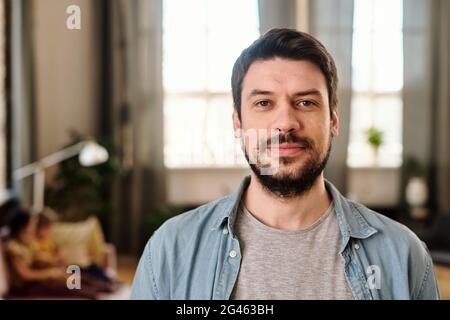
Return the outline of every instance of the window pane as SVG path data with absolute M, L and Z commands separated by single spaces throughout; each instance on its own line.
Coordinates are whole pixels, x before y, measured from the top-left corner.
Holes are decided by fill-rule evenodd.
M 383 143 L 380 148 L 378 154 L 378 165 L 389 167 L 396 167 L 401 165 L 402 149 L 402 101 L 400 97 L 396 95 L 382 96 L 366 96 L 361 95 L 353 97 L 352 106 L 352 117 L 350 134 L 351 138 L 349 149 L 349 154 L 348 165 L 352 167 L 363 166 L 370 166 L 374 164 L 374 153 L 367 140 L 366 130 L 373 126 L 382 132 L 383 138 Z
M 206 133 L 205 138 L 208 152 L 208 159 L 211 165 L 226 166 L 231 166 L 235 164 L 246 164 L 242 151 L 240 150 L 238 141 L 234 139 L 234 132 L 232 122 L 232 114 L 233 110 L 232 103 L 232 98 L 228 96 L 211 98 L 208 105 Z
M 191 166 L 202 166 L 206 165 L 217 166 L 229 166 L 245 163 L 243 155 L 235 141 L 234 136 L 231 118 L 232 114 L 232 101 L 229 96 L 209 98 L 209 100 L 193 97 L 167 96 L 164 113 L 166 127 L 165 142 L 165 162 L 168 167 Z
M 372 86 L 372 67 L 371 63 L 372 59 L 372 47 L 371 38 L 367 36 L 367 32 L 359 30 L 355 30 L 353 37 L 353 44 L 352 67 L 352 82 L 353 90 L 358 91 L 367 91 L 371 90 Z
M 208 36 L 207 40 L 208 44 L 208 90 L 215 92 L 228 92 L 230 89 L 231 70 L 236 59 L 244 48 L 257 38 L 259 34 L 258 15 L 249 13 L 257 13 L 257 1 L 227 0 L 229 1 L 208 1 Z
M 364 31 L 362 32 L 368 33 L 372 29 L 373 23 L 373 8 L 374 4 L 372 0 L 354 0 L 354 20 L 353 25 L 355 30 Z
M 357 91 L 399 91 L 402 87 L 403 65 L 402 23 L 403 19 L 402 14 L 402 1 L 398 0 L 394 1 L 390 0 L 355 0 L 355 7 L 352 66 L 353 70 L 353 89 Z
M 365 0 L 359 0 L 357 1 L 372 2 L 372 3 L 374 9 L 373 14 L 374 18 L 373 21 L 374 25 L 374 29 L 379 31 L 383 30 L 387 32 L 400 31 L 403 26 L 403 0 L 373 0 L 369 1 Z
M 382 96 L 374 99 L 373 107 L 374 111 L 374 125 L 381 130 L 384 134 L 384 140 L 386 145 L 395 144 L 401 144 L 402 138 L 402 102 L 401 97 L 397 96 L 388 96 L 384 97 Z
M 351 112 L 350 139 L 348 161 L 348 166 L 372 166 L 375 162 L 375 155 L 378 159 L 377 164 L 383 166 L 401 166 L 402 150 L 402 96 L 401 91 L 403 87 L 403 35 L 402 31 L 403 19 L 403 0 L 355 0 L 352 69 L 352 82 L 353 90 Z M 374 127 L 383 133 L 383 143 L 376 155 L 367 140 L 366 131 L 369 127 Z
M 238 166 L 245 164 L 244 157 L 234 139 L 232 124 L 231 74 L 233 65 L 240 52 L 259 36 L 258 9 L 258 0 L 230 0 L 226 1 L 212 0 L 164 0 L 164 63 L 163 68 L 165 99 L 164 113 L 165 117 L 165 165 L 170 167 L 211 166 Z
M 205 63 L 206 57 L 206 9 L 204 0 L 171 0 L 169 1 L 164 1 L 163 36 L 163 68 L 164 88 L 168 91 L 202 91 L 206 89 L 206 67 Z
M 365 143 L 366 139 L 364 134 L 365 130 L 373 125 L 373 115 L 374 111 L 371 99 L 365 96 L 354 96 L 352 100 L 352 119 L 350 127 L 351 128 L 350 133 L 352 139 L 351 142 L 358 143 Z
M 164 86 L 167 91 L 172 92 L 202 91 L 207 90 L 224 92 L 230 89 L 231 70 L 235 60 L 243 48 L 259 36 L 258 30 L 257 1 L 245 1 L 233 0 L 229 1 L 185 0 L 166 0 L 163 7 L 164 13 Z
M 378 92 L 389 92 L 401 91 L 403 84 L 403 47 L 402 43 L 403 39 L 401 31 L 397 32 L 386 32 L 382 31 L 380 32 L 376 31 L 374 35 L 374 57 L 375 57 L 373 65 L 374 73 L 374 90 Z
M 199 98 L 185 98 L 166 96 L 164 111 L 165 135 L 165 146 L 164 148 L 166 165 L 170 167 L 179 165 L 200 164 L 201 160 L 200 156 L 203 149 L 202 134 L 204 127 L 204 117 L 206 113 L 206 100 Z
M 366 32 L 373 30 L 377 30 L 398 31 L 402 29 L 403 25 L 403 0 L 354 0 L 354 29 Z

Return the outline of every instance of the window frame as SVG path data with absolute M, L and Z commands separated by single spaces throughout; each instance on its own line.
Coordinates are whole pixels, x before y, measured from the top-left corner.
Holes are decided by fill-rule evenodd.
M 402 74 L 402 87 L 397 90 L 377 90 L 374 85 L 373 80 L 375 65 L 375 59 L 374 54 L 375 50 L 373 46 L 374 37 L 378 30 L 375 25 L 371 25 L 371 27 L 366 31 L 370 32 L 372 41 L 370 51 L 370 58 L 371 83 L 372 90 L 362 90 L 354 88 L 352 83 L 351 94 L 352 100 L 350 110 L 351 115 L 353 112 L 353 98 L 364 98 L 370 100 L 372 103 L 380 98 L 400 98 L 401 102 L 400 109 L 404 109 L 403 93 L 404 87 L 404 74 Z M 352 163 L 351 158 L 356 153 L 351 153 L 351 148 L 354 143 L 359 144 L 359 141 L 352 141 L 351 136 L 350 137 L 348 147 L 348 152 L 346 162 L 347 166 L 352 169 L 376 168 L 397 169 L 401 167 L 403 162 L 403 139 L 401 139 L 400 144 L 402 148 L 400 158 L 398 163 L 378 163 L 379 159 L 376 159 L 373 154 L 367 160 L 369 161 L 361 161 L 361 163 Z M 352 33 L 354 38 L 355 33 L 361 31 L 355 28 L 355 14 L 353 17 L 353 22 Z M 374 115 L 377 111 L 373 111 L 370 117 L 370 121 L 374 127 L 376 121 Z M 402 18 L 401 28 L 402 40 L 404 33 L 404 22 Z M 403 131 L 404 120 L 402 116 L 401 125 Z M 352 124 L 350 121 L 350 136 L 352 133 Z M 404 49 L 402 45 L 402 53 L 404 57 Z M 352 75 L 353 73 L 353 60 L 352 62 Z M 402 10 L 404 10 L 404 4 L 402 4 Z M 369 146 L 369 144 L 365 141 L 365 145 Z M 353 42 L 353 51 L 355 47 Z M 370 163 L 372 164 L 365 164 L 364 162 Z M 399 0 L 403 2 L 405 0 Z M 372 3 L 372 9 L 374 9 Z M 400 137 L 402 137 L 402 131 Z M 403 57 L 402 62 L 404 63 Z
M 184 88 L 184 90 L 169 90 L 165 87 L 164 70 L 163 71 L 163 82 L 162 86 L 163 90 L 163 102 L 164 114 L 167 101 L 172 98 L 183 98 L 198 99 L 204 101 L 208 107 L 210 101 L 216 99 L 232 99 L 231 87 L 228 91 L 223 88 L 218 89 L 210 88 L 209 89 L 207 79 L 203 89 L 193 89 L 191 90 Z M 231 170 L 248 168 L 248 166 L 244 161 L 244 155 L 238 156 L 235 155 L 233 163 L 228 164 L 222 163 L 210 163 L 208 160 L 203 163 L 172 163 L 167 160 L 166 149 L 164 152 L 164 167 L 169 170 L 198 169 L 231 169 Z M 206 49 L 205 61 L 206 67 L 206 75 L 209 72 L 208 67 L 209 67 L 208 62 L 209 57 L 208 48 L 208 43 L 205 47 Z M 207 34 L 211 31 L 210 26 L 206 23 L 206 28 L 202 30 Z M 167 131 L 167 125 L 165 122 L 164 127 L 164 142 L 166 139 Z M 166 31 L 163 27 L 163 57 L 165 56 L 164 51 L 165 50 L 164 43 L 164 34 Z M 260 34 L 260 30 L 258 25 L 258 37 Z M 260 23 L 259 18 L 257 18 L 258 24 Z M 231 122 L 231 112 L 230 114 L 230 124 Z

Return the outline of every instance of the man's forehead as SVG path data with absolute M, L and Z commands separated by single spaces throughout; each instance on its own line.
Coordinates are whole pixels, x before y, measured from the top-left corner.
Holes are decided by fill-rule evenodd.
M 243 81 L 242 93 L 247 96 L 252 94 L 255 90 L 270 91 L 275 91 L 288 88 L 291 92 L 303 91 L 307 91 L 314 88 L 320 91 L 326 91 L 321 94 L 326 94 L 327 87 L 325 77 L 318 66 L 310 61 L 302 60 L 291 60 L 277 58 L 269 60 L 259 60 L 254 62 L 250 67 Z

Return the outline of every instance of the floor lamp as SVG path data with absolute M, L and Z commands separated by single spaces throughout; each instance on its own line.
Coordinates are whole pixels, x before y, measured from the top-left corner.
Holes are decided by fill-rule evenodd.
M 93 140 L 86 140 L 56 152 L 42 159 L 14 171 L 13 176 L 15 180 L 19 181 L 29 176 L 33 175 L 33 204 L 32 209 L 33 213 L 41 212 L 44 208 L 45 175 L 45 170 L 48 168 L 77 155 L 81 165 L 87 167 L 97 165 L 106 162 L 109 157 L 107 150 Z

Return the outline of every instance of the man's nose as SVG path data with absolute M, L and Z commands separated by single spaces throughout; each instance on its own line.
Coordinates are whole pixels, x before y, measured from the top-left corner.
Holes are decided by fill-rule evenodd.
M 296 111 L 290 102 L 283 102 L 278 105 L 277 110 L 273 124 L 272 128 L 273 128 L 284 134 L 292 131 L 296 131 L 300 129 L 301 125 L 297 116 Z

